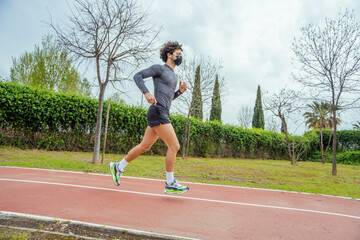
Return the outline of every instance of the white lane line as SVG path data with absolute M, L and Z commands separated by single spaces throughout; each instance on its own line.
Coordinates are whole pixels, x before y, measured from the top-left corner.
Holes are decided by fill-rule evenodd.
M 61 221 L 65 223 L 71 223 L 77 225 L 82 225 L 84 226 L 97 228 L 113 230 L 121 232 L 125 231 L 134 235 L 139 236 L 145 236 L 156 239 L 160 239 L 183 240 L 197 240 L 199 239 L 172 235 L 144 231 L 140 230 L 125 228 L 111 226 L 103 225 L 98 224 L 66 219 L 44 216 L 29 214 L 19 213 L 4 211 L 0 211 L 0 216 L 3 215 L 13 217 L 13 216 L 17 217 L 21 217 L 33 219 L 41 221 Z
M 143 195 L 150 196 L 174 198 L 179 198 L 181 199 L 192 200 L 210 202 L 228 204 L 235 205 L 239 205 L 255 207 L 268 208 L 286 210 L 303 212 L 323 214 L 337 216 L 346 217 L 356 219 L 360 219 L 360 216 L 355 216 L 343 214 L 328 212 L 312 210 L 295 208 L 275 206 L 258 204 L 254 204 L 237 202 L 217 200 L 198 198 L 178 196 L 175 196 L 159 194 L 139 192 L 134 191 L 122 190 L 113 189 L 109 188 L 95 187 L 79 185 L 60 183 L 49 182 L 35 181 L 28 180 L 10 179 L 6 179 L 0 178 L 0 181 L 20 182 L 29 183 L 43 184 L 63 186 L 72 187 L 101 190 L 118 192 L 122 192 L 126 193 Z
M 276 192 L 280 192 L 298 194 L 306 195 L 319 196 L 329 197 L 343 199 L 347 199 L 360 201 L 360 199 L 340 196 L 328 195 L 324 194 L 320 194 L 301 192 L 282 190 L 273 189 L 257 188 L 248 187 L 236 186 L 227 185 L 215 184 L 204 183 L 190 182 L 180 181 L 183 183 L 185 183 L 199 185 L 222 187 L 240 189 L 246 189 L 263 191 Z M 79 174 L 85 174 L 97 176 L 109 177 L 110 174 L 89 173 L 72 171 L 61 170 L 49 169 L 34 168 L 11 166 L 0 166 L 0 168 L 13 168 L 17 169 L 36 170 L 54 172 L 66 173 Z M 122 176 L 122 178 L 133 179 L 137 179 L 151 181 L 159 181 L 164 182 L 164 180 L 158 179 L 144 178 L 140 177 Z

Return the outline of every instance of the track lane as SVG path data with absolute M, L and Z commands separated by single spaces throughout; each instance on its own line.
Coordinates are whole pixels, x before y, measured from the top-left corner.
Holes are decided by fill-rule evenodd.
M 225 187 L 195 184 L 188 184 L 191 190 L 182 197 L 172 197 L 162 194 L 164 186 L 162 181 L 147 180 L 132 178 L 123 178 L 119 188 L 112 183 L 111 176 L 53 171 L 0 167 L 0 178 L 9 180 L 0 180 L 0 210 L 34 214 L 108 225 L 204 239 L 235 239 L 239 237 L 247 239 L 294 239 L 340 239 L 355 239 L 360 233 L 360 220 L 341 216 L 321 214 L 314 212 L 293 211 L 285 209 L 289 206 L 299 208 L 299 204 L 310 207 L 313 211 L 336 210 L 336 213 L 360 217 L 359 210 L 359 202 L 349 199 L 291 193 Z M 227 204 L 226 202 L 268 205 L 270 204 L 285 208 L 281 209 L 235 204 Z M 69 185 L 54 185 L 57 183 Z M 11 179 L 20 180 L 22 181 L 11 181 Z

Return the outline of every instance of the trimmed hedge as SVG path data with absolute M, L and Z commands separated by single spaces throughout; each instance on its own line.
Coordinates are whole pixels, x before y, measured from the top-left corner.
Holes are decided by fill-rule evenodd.
M 360 130 L 340 130 L 338 131 L 337 132 L 337 150 L 342 151 L 359 151 L 360 149 Z M 323 133 L 323 142 L 324 146 L 327 146 L 329 139 L 329 138 L 331 131 L 329 130 L 324 130 Z M 331 138 L 330 145 L 330 150 L 332 147 L 332 140 Z
M 36 148 L 52 150 L 87 151 L 93 151 L 94 137 L 98 100 L 69 94 L 60 94 L 46 90 L 9 83 L 0 82 L 0 145 L 10 145 L 25 148 Z M 229 125 L 224 125 L 218 121 L 203 122 L 190 117 L 191 125 L 189 154 L 193 156 L 213 157 L 218 156 L 222 157 L 247 158 L 280 159 L 288 158 L 286 152 L 285 135 L 260 129 L 245 129 Z M 124 105 L 112 102 L 109 117 L 107 141 L 107 152 L 116 153 L 125 153 L 140 142 L 147 126 L 146 115 L 147 109 L 136 106 Z M 171 113 L 170 118 L 182 148 L 183 139 L 185 134 L 186 116 Z M 148 153 L 165 155 L 167 148 L 161 141 L 157 141 Z M 304 158 L 305 160 L 318 149 L 318 139 L 315 135 Z M 296 143 L 305 139 L 310 141 L 312 133 L 311 131 L 302 136 L 294 136 Z M 107 102 L 104 102 L 103 121 L 105 122 Z
M 360 165 L 360 151 L 347 151 L 345 152 L 337 152 L 337 163 L 340 163 L 350 165 Z M 305 159 L 306 161 L 321 162 L 321 152 L 319 151 L 314 151 L 311 156 L 307 159 Z M 330 152 L 329 150 L 325 155 L 326 161 L 328 163 L 332 163 L 332 159 L 333 159 L 331 150 Z
M 62 131 L 69 131 L 93 133 L 95 127 L 97 102 L 93 99 L 80 97 L 76 95 L 66 94 L 60 94 L 47 90 L 32 88 L 10 83 L 0 83 L 0 103 L 1 107 L 0 116 L 0 127 L 22 128 L 27 131 L 38 132 L 42 132 L 49 131 L 53 132 Z
M 360 151 L 347 151 L 349 152 L 345 152 L 339 153 L 337 155 L 337 162 L 340 163 L 351 165 L 360 165 Z

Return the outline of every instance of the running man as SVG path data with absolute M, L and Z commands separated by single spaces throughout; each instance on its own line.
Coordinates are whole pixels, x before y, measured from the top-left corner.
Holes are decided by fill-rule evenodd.
M 159 137 L 164 141 L 168 148 L 165 160 L 166 170 L 165 194 L 182 194 L 189 190 L 189 188 L 178 183 L 174 176 L 174 167 L 176 156 L 180 146 L 174 130 L 169 118 L 169 111 L 171 102 L 187 90 L 187 86 L 185 82 L 180 81 L 179 89 L 175 91 L 178 81 L 177 77 L 174 71 L 175 66 L 179 66 L 182 61 L 182 46 L 177 42 L 169 41 L 163 45 L 160 51 L 160 57 L 165 64 L 161 65 L 157 64 L 139 72 L 134 75 L 134 79 L 137 86 L 145 96 L 146 100 L 151 104 L 148 110 L 147 115 L 148 126 L 146 129 L 142 142 L 129 151 L 127 155 L 118 163 L 111 162 L 109 166 L 115 185 L 120 186 L 120 177 L 124 172 L 125 167 L 133 160 L 141 154 L 150 150 L 151 146 L 156 142 Z M 144 79 L 152 76 L 154 85 L 154 95 L 151 94 L 144 83 Z

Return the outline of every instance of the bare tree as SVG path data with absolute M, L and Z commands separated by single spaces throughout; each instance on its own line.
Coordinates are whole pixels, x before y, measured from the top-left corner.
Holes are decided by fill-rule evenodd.
M 142 11 L 136 4 L 134 0 L 100 0 L 96 1 L 86 0 L 75 0 L 72 10 L 72 14 L 69 18 L 69 23 L 62 28 L 52 22 L 48 23 L 56 33 L 59 39 L 80 62 L 86 60 L 93 66 L 95 66 L 98 85 L 100 90 L 95 137 L 93 163 L 99 160 L 100 142 L 101 128 L 104 96 L 106 88 L 109 82 L 115 87 L 115 82 L 119 82 L 127 79 L 124 75 L 128 68 L 137 66 L 148 59 L 149 55 L 153 52 L 152 45 L 159 31 L 154 31 L 155 27 L 150 24 L 147 11 Z
M 253 112 L 254 112 L 252 108 L 248 106 L 242 106 L 239 110 L 237 115 L 237 119 L 240 126 L 240 127 L 245 128 L 250 128 L 252 121 L 253 116 Z
M 211 107 L 211 101 L 213 93 L 213 89 L 217 74 L 220 76 L 220 72 L 222 68 L 222 64 L 221 61 L 217 61 L 208 56 L 200 55 L 195 55 L 191 56 L 184 56 L 183 62 L 180 66 L 177 74 L 179 79 L 186 82 L 188 87 L 187 91 L 183 95 L 178 101 L 174 102 L 175 108 L 182 114 L 187 115 L 187 122 L 185 131 L 185 135 L 183 141 L 183 147 L 182 156 L 185 157 L 188 152 L 189 143 L 190 139 L 190 126 L 191 122 L 189 121 L 192 111 L 199 106 L 193 106 L 192 95 L 194 88 L 194 84 L 196 69 L 200 64 L 200 74 L 201 78 L 200 83 L 201 92 L 202 96 L 203 108 L 205 112 L 209 112 Z M 219 77 L 219 81 L 220 95 L 223 95 L 225 90 L 225 78 L 223 77 Z
M 280 128 L 279 123 L 278 125 L 278 121 L 275 120 L 276 116 L 271 116 L 269 117 L 265 116 L 267 117 L 266 120 L 266 127 L 265 129 L 269 131 L 275 132 L 279 132 Z
M 337 114 L 337 109 L 346 109 L 358 102 L 360 98 L 360 22 L 356 20 L 353 12 L 346 10 L 339 13 L 335 19 L 325 19 L 325 23 L 324 27 L 311 24 L 303 28 L 299 37 L 294 39 L 292 43 L 292 48 L 295 54 L 296 58 L 294 65 L 297 72 L 293 74 L 295 80 L 314 91 L 313 98 L 317 101 L 325 101 L 331 103 L 334 133 L 332 149 L 333 151 L 332 174 L 337 175 L 336 153 L 337 139 L 337 126 L 336 122 Z
M 299 93 L 295 91 L 286 89 L 286 87 L 279 91 L 279 93 L 275 93 L 270 96 L 265 97 L 264 105 L 264 109 L 270 111 L 272 114 L 280 119 L 282 124 L 282 130 L 285 136 L 287 151 L 289 157 L 292 164 L 295 164 L 304 154 L 309 146 L 309 143 L 304 136 L 297 144 L 294 140 L 294 136 L 292 136 L 292 139 L 289 139 L 290 135 L 287 125 L 287 119 L 291 118 L 291 115 L 300 111 L 301 106 L 299 101 L 300 97 Z

